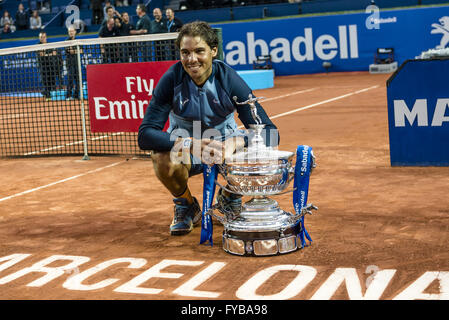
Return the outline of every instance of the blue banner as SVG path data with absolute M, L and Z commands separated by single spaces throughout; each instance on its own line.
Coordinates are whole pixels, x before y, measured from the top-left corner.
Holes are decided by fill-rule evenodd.
M 212 247 L 213 245 L 213 228 L 212 217 L 206 213 L 212 206 L 213 201 L 215 193 L 216 184 L 215 184 L 218 174 L 218 169 L 217 165 L 210 166 L 203 163 L 203 196 L 202 217 L 201 232 L 200 245 L 208 241 Z
M 296 156 L 296 161 L 294 178 L 294 182 L 293 203 L 295 211 L 297 215 L 301 214 L 302 209 L 307 206 L 310 176 L 313 164 L 312 159 L 313 153 L 312 148 L 306 145 L 301 145 L 297 147 Z M 304 216 L 302 216 L 300 220 L 300 224 L 301 228 L 298 235 L 300 239 L 302 248 L 307 245 L 305 238 L 311 242 L 312 240 L 305 228 L 304 223 Z
M 448 146 L 449 132 L 449 93 L 448 88 L 449 59 L 437 59 L 433 60 L 413 60 L 405 62 L 396 73 L 389 79 L 387 87 L 390 152 L 391 166 L 449 166 L 449 150 Z
M 237 70 L 243 70 L 252 69 L 252 63 L 258 55 L 271 54 L 276 75 L 288 75 L 324 72 L 323 62 L 329 61 L 332 65 L 329 71 L 368 71 L 369 65 L 373 63 L 377 48 L 394 48 L 394 58 L 400 64 L 406 60 L 414 58 L 430 48 L 448 46 L 449 28 L 449 6 L 377 11 L 375 7 L 367 9 L 367 13 L 360 13 L 294 18 L 288 18 L 271 20 L 213 25 L 222 28 L 223 38 L 223 48 L 226 62 Z

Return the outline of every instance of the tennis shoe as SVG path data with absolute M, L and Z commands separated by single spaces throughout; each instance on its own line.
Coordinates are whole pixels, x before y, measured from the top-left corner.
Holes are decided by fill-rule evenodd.
M 171 235 L 184 235 L 190 233 L 196 225 L 200 222 L 202 214 L 199 204 L 196 198 L 193 198 L 194 202 L 190 205 L 185 198 L 176 198 L 172 200 L 175 202 L 174 211 L 174 217 L 172 222 L 170 226 L 170 231 Z
M 228 219 L 233 220 L 239 216 L 241 212 L 242 208 L 242 195 L 235 194 L 231 193 L 228 197 L 224 194 L 224 190 L 220 188 L 217 196 L 218 210 L 228 218 Z

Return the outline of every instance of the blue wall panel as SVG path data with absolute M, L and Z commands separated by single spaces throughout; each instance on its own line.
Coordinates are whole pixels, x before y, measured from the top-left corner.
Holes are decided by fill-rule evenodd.
M 449 166 L 449 150 L 448 146 L 449 128 L 449 97 L 447 77 L 449 73 L 449 59 L 444 60 L 413 60 L 405 62 L 395 75 L 391 77 L 387 87 L 388 105 L 388 113 L 391 165 L 410 166 Z
M 364 3 L 359 1 L 343 0 L 335 0 L 331 1 L 323 0 L 325 1 L 316 0 L 318 1 L 302 2 L 301 4 L 302 12 L 303 14 L 316 13 L 320 13 L 336 11 L 347 11 L 360 10 L 365 9 L 367 5 L 371 2 L 368 0 Z
M 443 38 L 443 33 L 431 33 L 434 28 L 432 24 L 440 24 L 439 19 L 445 16 L 449 16 L 449 6 L 396 10 L 381 10 L 378 16 L 372 14 L 360 13 L 337 15 L 330 15 L 226 24 L 213 24 L 223 30 L 223 45 L 226 62 L 238 70 L 251 69 L 254 58 L 261 54 L 271 54 L 276 75 L 285 75 L 324 72 L 323 62 L 328 61 L 332 64 L 330 71 L 367 71 L 373 60 L 377 48 L 391 47 L 395 48 L 395 58 L 399 64 L 408 59 L 412 59 L 429 49 L 438 46 Z
M 235 7 L 233 8 L 233 12 L 234 20 L 256 19 L 264 18 L 263 17 L 263 7 L 261 6 L 248 6 L 246 7 Z

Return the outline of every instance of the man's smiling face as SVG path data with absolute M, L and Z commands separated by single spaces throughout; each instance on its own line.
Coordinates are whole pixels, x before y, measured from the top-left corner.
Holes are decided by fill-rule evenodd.
M 181 62 L 185 70 L 196 84 L 200 86 L 204 84 L 212 72 L 212 63 L 213 59 L 217 54 L 217 47 L 210 48 L 208 44 L 198 36 L 194 37 L 190 36 L 184 36 L 181 40 L 180 44 Z

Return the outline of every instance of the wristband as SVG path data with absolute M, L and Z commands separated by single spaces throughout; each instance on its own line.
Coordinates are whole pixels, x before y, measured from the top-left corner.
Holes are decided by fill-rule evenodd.
M 192 144 L 192 138 L 190 137 L 186 138 L 183 138 L 182 141 L 182 148 L 185 149 L 190 149 Z

